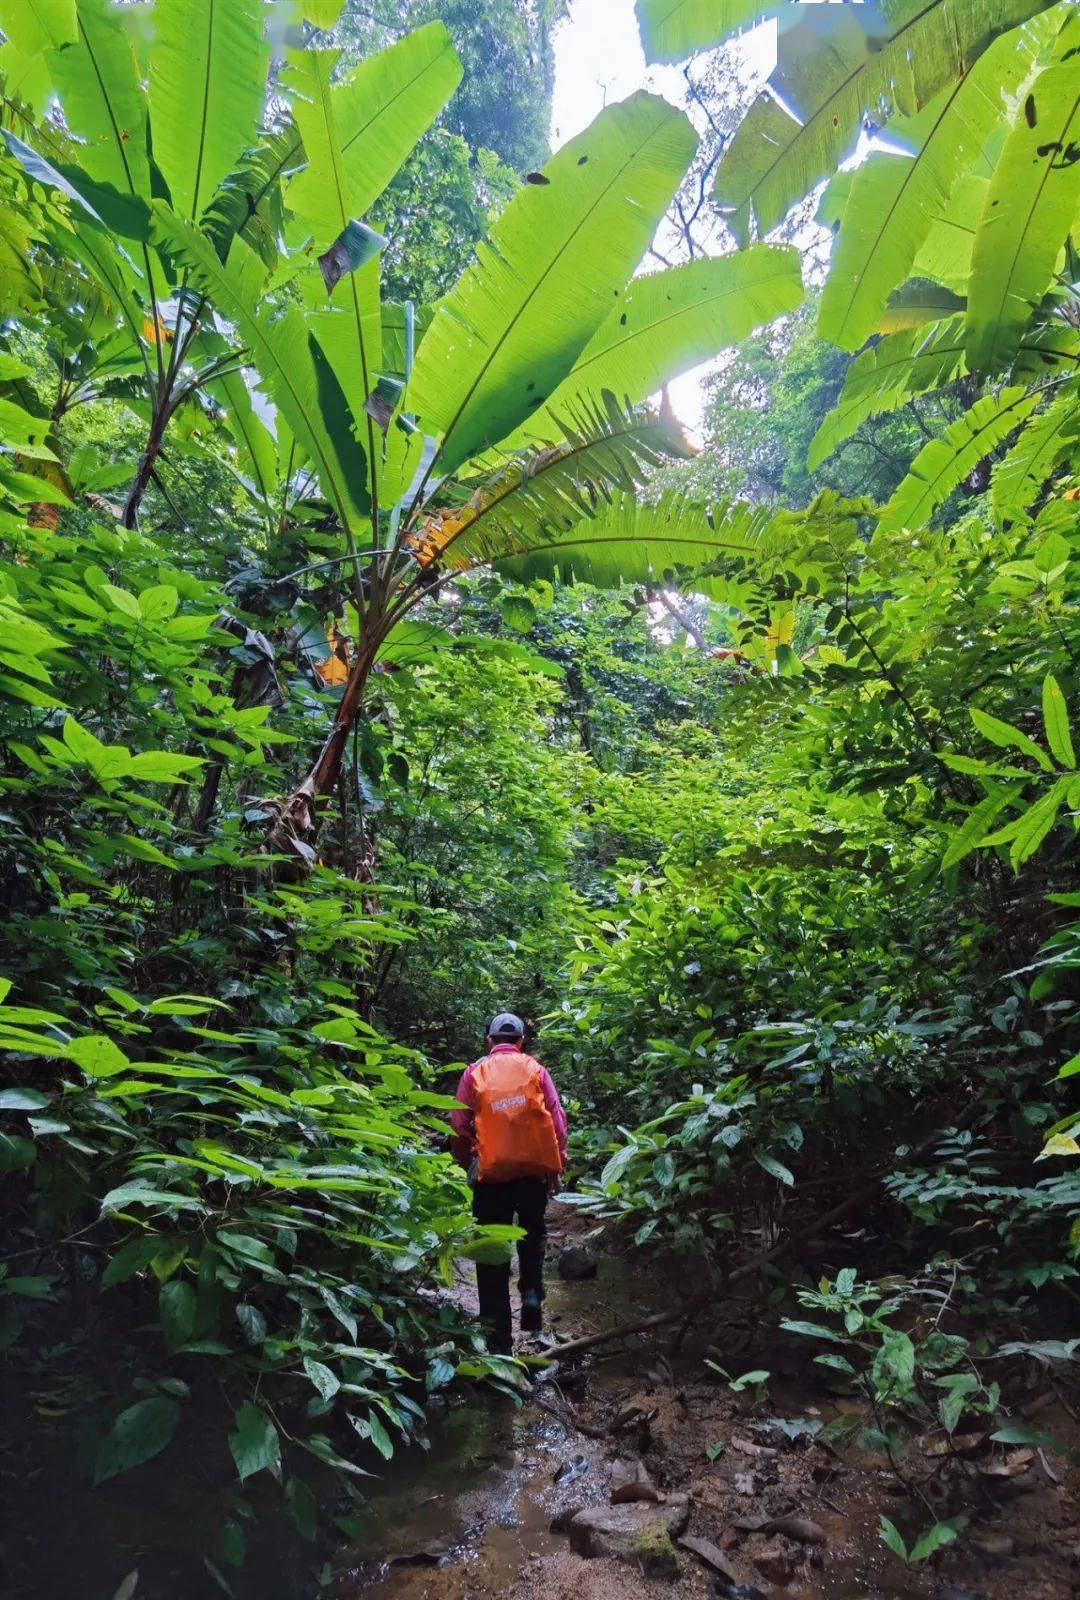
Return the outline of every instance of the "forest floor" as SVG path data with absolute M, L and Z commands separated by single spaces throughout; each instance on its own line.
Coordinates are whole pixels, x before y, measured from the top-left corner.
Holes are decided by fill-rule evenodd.
M 1080 1593 L 1080 1470 L 1047 1451 L 1012 1452 L 1013 1476 L 988 1475 L 989 1454 L 979 1435 L 966 1440 L 971 1519 L 958 1540 L 921 1565 L 908 1568 L 880 1542 L 879 1515 L 885 1513 L 911 1537 L 933 1519 L 910 1510 L 904 1488 L 883 1457 L 852 1449 L 835 1454 L 814 1442 L 816 1427 L 856 1403 L 830 1390 L 830 1373 L 798 1359 L 765 1328 L 759 1305 L 742 1299 L 718 1308 L 706 1337 L 697 1330 L 674 1350 L 669 1328 L 662 1342 L 604 1347 L 569 1370 L 553 1369 L 516 1408 L 508 1399 L 477 1398 L 450 1409 L 429 1453 L 407 1455 L 390 1466 L 357 1540 L 334 1561 L 333 1600 L 640 1600 L 656 1596 L 786 1597 L 790 1600 L 1066 1600 Z M 680 1285 L 661 1272 L 645 1278 L 639 1259 L 611 1251 L 569 1207 L 553 1206 L 547 1323 L 559 1339 L 582 1336 L 670 1304 Z M 583 1554 L 589 1546 L 627 1544 L 627 1534 L 566 1531 L 575 1509 L 609 1509 L 616 1461 L 643 1472 L 664 1500 L 624 1505 L 620 1522 L 674 1520 L 674 1554 L 655 1528 L 629 1538 L 633 1548 L 623 1557 Z M 710 1346 L 733 1376 L 752 1368 L 769 1368 L 768 1399 L 733 1393 L 703 1365 Z M 561 1248 L 585 1241 L 600 1255 L 597 1278 L 565 1283 L 556 1270 Z M 1078 1427 L 1068 1413 L 1043 1405 L 1038 1426 L 1074 1445 Z M 908 1443 L 915 1471 L 928 1466 L 914 1433 Z M 705 1559 L 679 1542 L 684 1537 L 708 1542 Z M 464 1276 L 453 1297 L 472 1304 L 472 1288 Z M 536 1353 L 537 1344 L 519 1338 L 518 1354 Z

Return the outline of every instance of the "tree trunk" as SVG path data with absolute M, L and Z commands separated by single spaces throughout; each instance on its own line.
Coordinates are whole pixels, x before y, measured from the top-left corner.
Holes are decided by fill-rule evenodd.
M 128 493 L 121 516 L 121 526 L 132 530 L 136 525 L 141 503 L 152 476 L 162 445 L 169 414 L 168 410 L 160 413 L 155 410 L 144 450 L 140 458 L 135 476 Z
M 297 855 L 311 866 L 315 861 L 314 841 L 317 835 L 323 808 L 319 805 L 335 791 L 341 772 L 349 733 L 361 713 L 366 685 L 374 664 L 374 655 L 382 638 L 369 631 L 370 642 L 361 649 L 353 665 L 332 727 L 313 765 L 301 783 L 281 805 L 267 836 L 265 848 L 269 851 Z

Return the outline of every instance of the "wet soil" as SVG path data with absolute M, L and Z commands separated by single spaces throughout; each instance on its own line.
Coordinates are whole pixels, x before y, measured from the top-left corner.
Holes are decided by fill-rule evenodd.
M 973 1518 L 956 1543 L 917 1567 L 907 1567 L 880 1542 L 879 1517 L 884 1512 L 912 1541 L 934 1518 L 912 1503 L 887 1462 L 864 1452 L 831 1453 L 814 1442 L 813 1432 L 849 1403 L 822 1390 L 821 1369 L 800 1369 L 780 1346 L 769 1347 L 748 1303 L 724 1308 L 724 1322 L 708 1332 L 730 1372 L 770 1368 L 767 1396 L 735 1395 L 704 1366 L 709 1347 L 695 1334 L 677 1352 L 655 1341 L 605 1349 L 565 1373 L 555 1368 L 525 1394 L 519 1406 L 501 1397 L 475 1397 L 451 1409 L 430 1450 L 396 1459 L 373 1494 L 351 1542 L 333 1561 L 332 1600 L 646 1600 L 646 1596 L 701 1597 L 728 1593 L 698 1557 L 679 1548 L 677 1576 L 656 1578 L 614 1559 L 583 1559 L 552 1526 L 576 1507 L 609 1504 L 612 1460 L 639 1459 L 660 1491 L 691 1494 L 689 1533 L 720 1548 L 738 1581 L 779 1600 L 905 1600 L 1068 1600 L 1080 1594 L 1080 1473 L 1052 1451 L 1037 1452 L 1014 1478 L 987 1479 L 971 1466 Z M 596 1281 L 564 1284 L 553 1271 L 560 1246 L 589 1237 L 587 1227 L 568 1207 L 554 1208 L 547 1324 L 561 1338 L 578 1336 L 666 1305 L 678 1284 L 604 1253 Z M 812 1544 L 748 1524 L 791 1515 L 816 1523 L 825 1542 Z M 1069 1416 L 1040 1415 L 1047 1432 L 1077 1431 Z M 472 1289 L 464 1275 L 454 1297 L 470 1305 Z M 611 1424 L 636 1406 L 640 1416 L 619 1429 Z M 519 1338 L 518 1354 L 537 1353 L 537 1342 Z

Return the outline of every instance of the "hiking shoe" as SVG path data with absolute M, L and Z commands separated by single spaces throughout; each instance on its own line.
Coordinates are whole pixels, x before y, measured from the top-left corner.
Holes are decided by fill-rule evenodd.
M 523 1332 L 532 1333 L 542 1332 L 543 1324 L 542 1304 L 539 1294 L 535 1291 L 527 1291 L 522 1296 L 520 1318 L 520 1327 Z

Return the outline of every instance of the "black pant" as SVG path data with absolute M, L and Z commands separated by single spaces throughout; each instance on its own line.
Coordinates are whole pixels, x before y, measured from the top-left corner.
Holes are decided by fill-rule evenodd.
M 526 1234 L 517 1244 L 519 1267 L 519 1288 L 522 1294 L 533 1291 L 543 1298 L 543 1265 L 546 1237 L 545 1215 L 548 1198 L 548 1181 L 539 1177 L 527 1177 L 503 1183 L 476 1183 L 473 1192 L 473 1215 L 477 1222 L 485 1224 L 520 1225 Z M 480 1317 L 490 1331 L 493 1347 L 509 1349 L 512 1336 L 510 1297 L 510 1265 L 508 1261 L 498 1264 L 476 1263 Z

